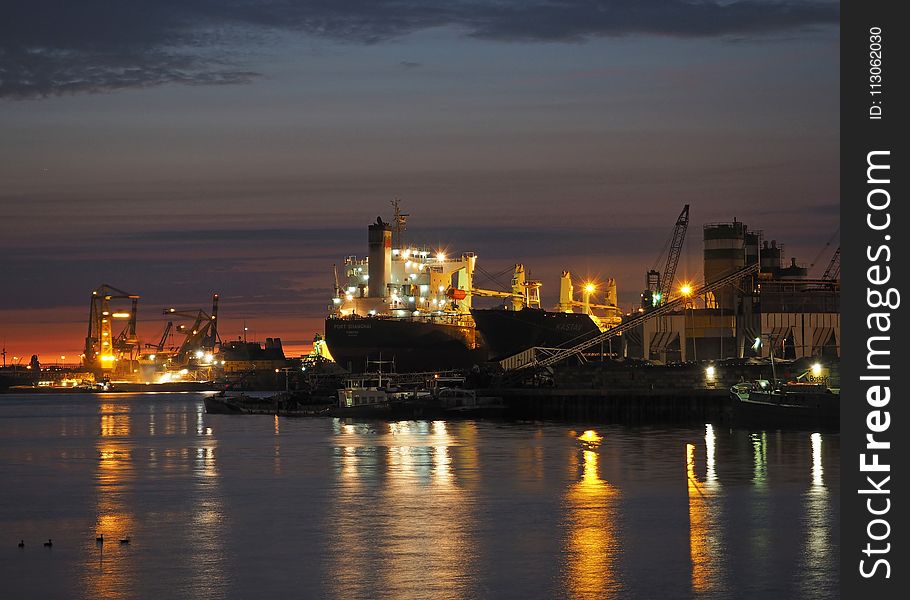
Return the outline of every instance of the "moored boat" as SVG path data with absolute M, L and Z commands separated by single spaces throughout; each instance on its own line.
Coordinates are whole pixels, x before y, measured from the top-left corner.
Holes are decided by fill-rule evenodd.
M 767 380 L 757 380 L 753 382 L 742 382 L 731 387 L 731 396 L 734 420 L 738 424 L 757 424 L 783 427 L 808 427 L 835 428 L 839 427 L 840 405 L 840 396 L 822 383 L 813 383 L 791 382 L 778 386 Z

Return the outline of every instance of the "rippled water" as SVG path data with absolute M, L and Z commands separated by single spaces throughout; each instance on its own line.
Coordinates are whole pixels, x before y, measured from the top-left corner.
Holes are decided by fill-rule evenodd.
M 661 429 L 553 424 L 465 422 L 366 422 L 205 414 L 199 394 L 107 394 L 103 395 L 0 396 L 0 579 L 3 597 L 168 598 L 388 598 L 830 598 L 838 596 L 839 436 L 801 432 L 731 430 L 714 426 Z M 95 544 L 96 532 L 106 536 L 104 545 Z

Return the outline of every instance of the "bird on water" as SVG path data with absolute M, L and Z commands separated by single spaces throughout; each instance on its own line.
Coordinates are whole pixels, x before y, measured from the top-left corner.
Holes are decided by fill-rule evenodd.
M 49 538 L 48 541 L 43 544 L 46 547 L 52 547 L 53 543 L 52 544 L 52 539 Z
M 24 545 L 24 540 L 20 540 L 19 544 L 18 542 L 18 547 L 21 548 L 23 548 L 25 544 Z

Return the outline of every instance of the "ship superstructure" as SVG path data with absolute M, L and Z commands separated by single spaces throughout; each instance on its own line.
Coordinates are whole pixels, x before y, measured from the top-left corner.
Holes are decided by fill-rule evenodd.
M 330 314 L 325 323 L 325 342 L 331 355 L 340 366 L 352 372 L 367 372 L 376 360 L 390 361 L 396 371 L 428 371 L 452 368 L 466 368 L 485 359 L 470 312 L 473 297 L 477 291 L 472 287 L 477 255 L 471 252 L 452 254 L 441 248 L 430 248 L 423 245 L 402 243 L 402 235 L 407 215 L 401 214 L 397 202 L 393 202 L 395 216 L 391 224 L 379 217 L 368 228 L 368 253 L 366 257 L 348 256 L 344 261 L 341 274 L 335 270 L 335 289 Z M 393 245 L 393 225 L 396 235 Z
M 413 245 L 392 248 L 392 225 L 377 217 L 376 222 L 368 226 L 369 249 L 367 257 L 349 256 L 344 260 L 342 278 L 337 281 L 332 311 L 335 317 L 371 316 L 467 325 L 471 325 L 470 312 L 473 294 L 473 280 L 476 258 L 473 252 L 451 255 L 442 250 Z

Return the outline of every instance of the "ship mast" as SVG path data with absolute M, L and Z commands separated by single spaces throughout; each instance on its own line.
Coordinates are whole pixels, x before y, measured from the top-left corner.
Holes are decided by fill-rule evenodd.
M 400 209 L 400 199 L 397 198 L 391 201 L 394 210 L 393 223 L 394 229 L 393 248 L 402 248 L 402 232 L 406 230 L 406 224 L 409 213 L 402 213 Z

